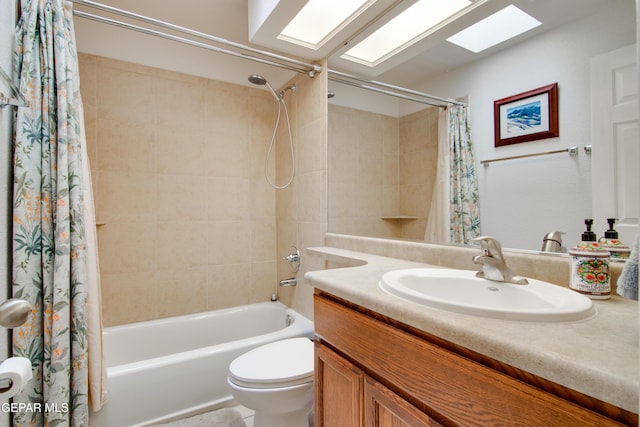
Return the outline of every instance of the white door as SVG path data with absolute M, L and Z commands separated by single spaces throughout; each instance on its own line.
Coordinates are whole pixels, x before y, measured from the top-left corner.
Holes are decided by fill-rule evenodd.
M 606 227 L 606 218 L 619 218 L 619 223 L 615 226 L 621 234 L 620 238 L 630 245 L 638 229 L 638 219 L 640 215 L 640 146 L 638 124 L 639 113 L 638 80 L 638 70 L 636 62 L 636 45 L 632 45 L 592 58 L 591 63 L 591 112 L 592 178 L 594 230 L 599 236 Z

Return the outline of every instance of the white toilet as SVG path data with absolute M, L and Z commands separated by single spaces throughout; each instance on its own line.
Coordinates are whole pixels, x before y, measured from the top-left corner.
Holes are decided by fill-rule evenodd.
M 253 349 L 236 358 L 230 365 L 227 381 L 237 402 L 242 405 L 255 411 L 254 420 L 254 427 L 309 427 L 309 414 L 313 406 L 314 396 L 314 348 L 313 341 L 306 337 L 300 337 L 273 342 Z

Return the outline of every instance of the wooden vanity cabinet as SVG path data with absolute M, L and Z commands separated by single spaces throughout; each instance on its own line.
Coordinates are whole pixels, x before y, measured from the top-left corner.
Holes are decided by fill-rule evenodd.
M 605 404 L 609 417 L 584 406 L 589 406 L 588 397 L 579 394 L 579 404 L 539 388 L 443 347 L 396 322 L 327 295 L 317 293 L 314 297 L 316 392 L 315 427 L 438 426 L 597 426 L 637 425 L 637 415 Z M 602 402 L 595 400 L 594 409 L 602 409 Z
M 323 345 L 316 342 L 316 391 L 317 401 L 322 403 L 317 407 L 315 425 L 322 426 L 387 426 L 391 427 L 414 426 L 440 426 L 440 424 L 381 384 L 366 375 L 357 367 Z
M 315 347 L 315 393 L 316 405 L 321 404 L 315 408 L 315 426 L 363 426 L 363 384 L 364 374 L 362 370 L 327 348 L 323 345 L 316 342 Z M 317 408 L 323 408 L 319 412 Z

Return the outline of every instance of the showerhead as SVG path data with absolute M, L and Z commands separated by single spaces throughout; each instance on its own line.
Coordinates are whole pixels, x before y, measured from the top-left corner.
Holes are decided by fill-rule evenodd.
M 266 79 L 262 76 L 257 74 L 252 74 L 248 77 L 248 81 L 256 85 L 263 85 L 267 84 L 267 83 Z
M 266 85 L 274 97 L 276 101 L 280 102 L 280 99 L 273 88 L 263 76 L 256 74 L 252 74 L 248 76 L 248 81 L 253 84 L 258 85 Z

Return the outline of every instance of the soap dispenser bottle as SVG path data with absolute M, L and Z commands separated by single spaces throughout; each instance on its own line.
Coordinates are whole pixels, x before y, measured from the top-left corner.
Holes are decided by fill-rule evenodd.
M 615 218 L 608 218 L 607 221 L 609 225 L 609 229 L 605 231 L 604 236 L 600 238 L 599 242 L 602 248 L 610 252 L 610 260 L 613 261 L 623 262 L 630 258 L 631 249 L 619 240 L 618 232 L 613 228 L 616 220 Z
M 571 259 L 571 265 L 570 288 L 573 290 L 583 294 L 592 299 L 606 299 L 610 298 L 611 290 L 610 282 L 609 261 L 610 253 L 602 248 L 597 241 L 597 236 L 591 229 L 593 223 L 593 219 L 585 219 L 586 231 L 582 234 L 581 243 L 574 247 L 569 252 Z

